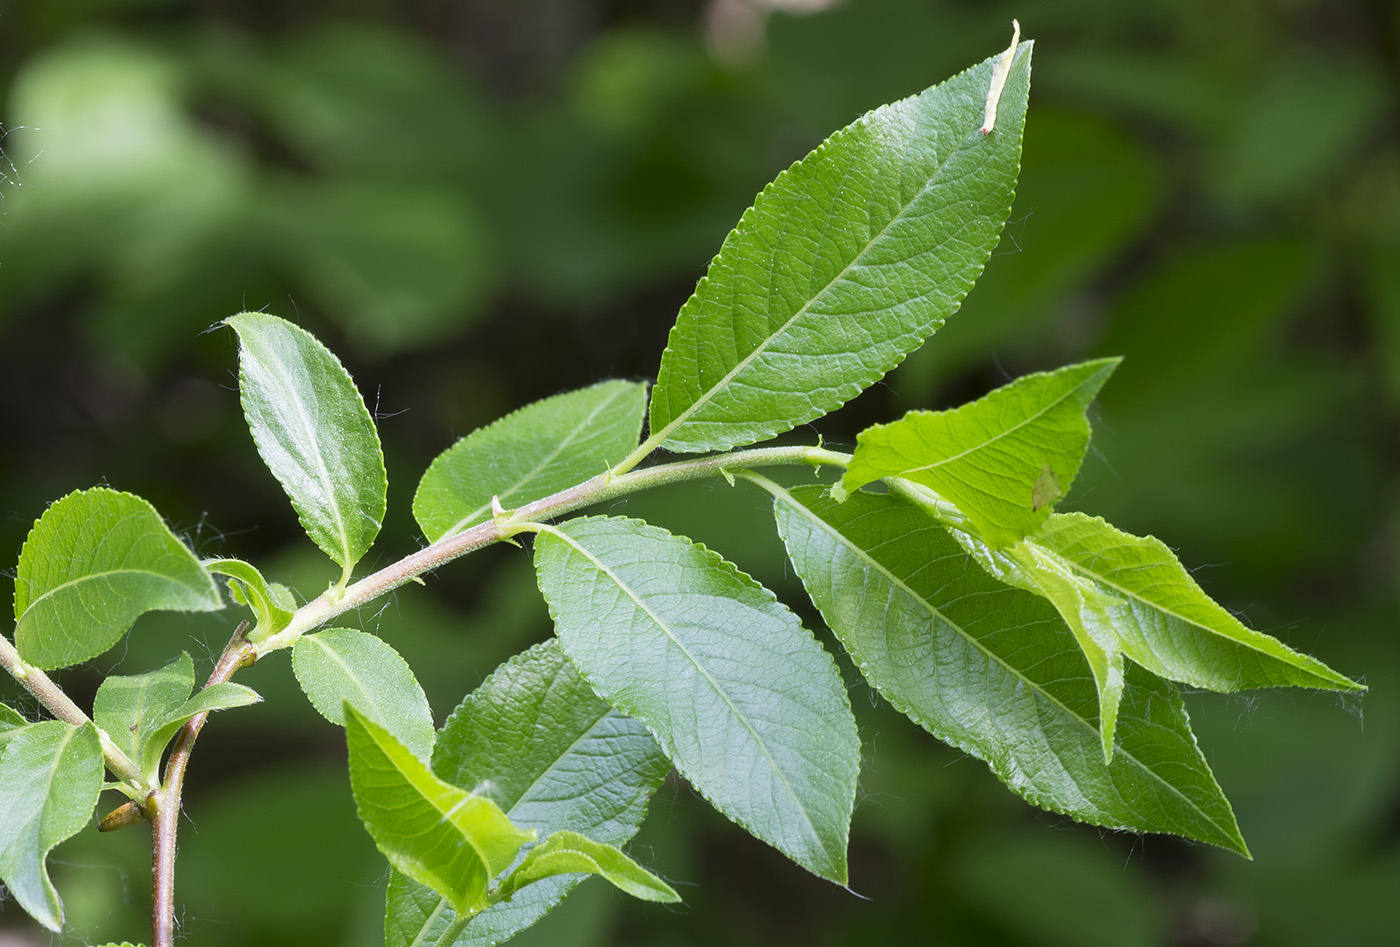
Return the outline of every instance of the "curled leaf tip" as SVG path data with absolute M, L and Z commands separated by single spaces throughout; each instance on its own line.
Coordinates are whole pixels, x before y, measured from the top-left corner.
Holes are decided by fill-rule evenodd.
M 988 92 L 984 114 L 984 121 L 980 130 L 983 136 L 988 135 L 995 126 L 999 101 L 1012 65 L 1016 49 L 1019 43 L 1020 33 L 1019 22 L 1013 18 L 1013 37 L 1010 45 L 995 66 Z

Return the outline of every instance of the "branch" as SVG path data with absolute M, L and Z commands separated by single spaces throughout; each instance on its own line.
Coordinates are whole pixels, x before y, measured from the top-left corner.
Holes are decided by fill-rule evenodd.
M 452 560 L 529 528 L 528 524 L 550 520 L 576 509 L 666 484 L 718 476 L 732 480 L 734 474 L 750 467 L 801 464 L 812 466 L 848 466 L 851 456 L 819 447 L 801 446 L 752 449 L 655 466 L 619 475 L 609 471 L 577 485 L 511 511 L 501 511 L 493 519 L 445 537 L 342 590 L 333 588 L 297 611 L 287 627 L 253 646 L 258 656 L 292 645 L 298 637 L 339 615 L 356 608 Z
M 164 786 L 147 800 L 147 810 L 154 824 L 153 844 L 152 947 L 173 947 L 174 905 L 174 866 L 183 782 L 190 752 L 209 714 L 205 711 L 189 719 L 177 734 L 166 768 Z M 255 649 L 244 638 L 249 623 L 243 621 L 235 631 L 206 683 L 206 688 L 229 680 L 237 670 L 252 664 L 258 659 Z
M 81 727 L 93 722 L 44 671 L 24 661 L 13 644 L 4 636 L 0 634 L 0 664 L 55 717 L 76 727 Z M 93 724 L 98 735 L 106 766 L 130 787 L 133 798 L 143 799 L 156 788 L 149 784 L 136 764 L 117 747 L 105 731 Z

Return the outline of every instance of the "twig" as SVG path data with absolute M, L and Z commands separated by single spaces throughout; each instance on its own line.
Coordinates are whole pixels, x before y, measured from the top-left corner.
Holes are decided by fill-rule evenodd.
M 196 715 L 186 722 L 177 735 L 166 767 L 163 787 L 148 799 L 147 805 L 154 825 L 153 839 L 152 947 L 173 947 L 174 907 L 174 867 L 183 782 L 190 753 L 197 737 L 208 716 L 208 711 Z M 243 622 L 238 626 L 206 683 L 206 687 L 228 681 L 236 671 L 253 663 L 258 655 L 245 638 L 249 623 Z

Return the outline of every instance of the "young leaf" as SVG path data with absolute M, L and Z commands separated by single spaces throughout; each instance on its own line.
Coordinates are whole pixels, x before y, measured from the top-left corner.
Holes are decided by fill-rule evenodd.
M 103 760 L 97 732 L 92 726 L 74 727 L 59 721 L 49 721 L 31 725 L 6 742 L 0 761 L 0 879 L 23 908 L 49 930 L 60 932 L 63 921 L 62 903 L 48 875 L 45 861 L 50 850 L 76 833 L 90 820 L 102 785 Z
M 1115 604 L 1110 618 L 1124 654 L 1153 673 L 1198 687 L 1225 692 L 1257 687 L 1294 686 L 1335 690 L 1361 690 L 1365 688 L 1309 656 L 1295 652 L 1271 636 L 1250 629 L 1207 596 L 1167 547 L 1153 537 L 1141 538 L 1117 530 L 1101 519 L 1071 513 L 1054 515 L 1028 542 L 1044 557 L 1053 557 L 1064 569 L 1096 585 Z
M 140 615 L 152 610 L 207 611 L 223 607 L 217 587 L 190 551 L 170 531 L 150 504 L 136 496 L 99 487 L 72 493 L 53 503 L 35 524 L 21 551 L 15 583 L 16 647 L 27 661 L 43 669 L 59 668 L 89 660 L 113 646 Z
M 150 726 L 141 741 L 140 766 L 149 780 L 155 780 L 165 748 L 184 724 L 197 714 L 241 707 L 260 702 L 262 698 L 257 693 L 246 686 L 226 681 L 203 688 Z
M 496 802 L 516 825 L 545 834 L 569 829 L 610 845 L 622 845 L 635 834 L 645 815 L 648 800 L 671 766 L 643 725 L 615 710 L 595 695 L 563 652 L 556 638 L 521 653 L 500 667 L 461 704 L 445 724 L 434 748 L 433 771 L 445 781 L 481 792 Z M 442 896 L 396 873 L 389 883 L 385 929 L 388 947 L 446 947 L 445 935 L 456 914 Z M 474 947 L 493 947 L 536 922 L 561 901 L 583 878 L 573 875 L 540 881 L 473 917 L 453 944 Z
M 787 491 L 771 485 L 779 528 L 794 566 L 817 607 L 870 683 L 893 705 L 938 738 L 984 761 L 1010 789 L 1039 806 L 1109 828 L 1176 834 L 1248 854 L 1229 806 L 1197 746 L 1182 702 L 1171 685 L 1134 666 L 1127 666 L 1113 761 L 1105 764 L 1096 717 L 1097 692 L 1083 655 L 1053 608 L 1036 595 L 1002 585 L 972 564 L 958 544 L 921 509 L 894 496 L 858 493 L 839 505 L 816 486 Z
M 852 461 L 835 492 L 838 499 L 865 484 L 884 477 L 901 477 L 930 488 L 957 506 L 992 546 L 1009 546 L 1036 530 L 1050 513 L 1050 505 L 1070 488 L 1081 463 L 1092 433 L 1084 412 L 1120 360 L 1104 359 L 1022 377 L 974 402 L 946 412 L 913 411 L 891 424 L 872 426 L 859 435 Z
M 723 814 L 814 873 L 842 884 L 846 882 L 846 845 L 859 763 L 859 742 L 843 683 L 830 656 L 772 594 L 705 547 L 633 519 L 597 517 L 573 519 L 538 535 L 534 556 L 539 582 L 565 650 L 600 697 L 646 724 L 679 771 Z
M 262 313 L 247 312 L 224 320 L 237 332 L 240 343 L 240 390 L 244 414 L 261 457 L 286 491 L 309 537 L 344 569 L 344 579 L 375 540 L 385 514 L 387 479 L 376 427 L 354 383 L 338 359 L 308 332 L 284 320 Z
M 494 802 L 438 779 L 427 766 L 389 732 L 345 702 L 344 709 L 351 784 L 359 815 L 380 851 L 397 870 L 446 897 L 457 914 L 474 914 L 488 906 L 487 883 L 511 864 L 522 845 L 536 837 L 514 826 Z
M 151 775 L 142 763 L 142 747 L 146 737 L 188 700 L 195 683 L 194 663 L 187 651 L 183 653 L 160 669 L 137 675 L 107 677 L 98 688 L 93 707 L 93 720 L 130 759 L 137 762 L 145 775 Z M 163 742 L 157 753 L 156 766 L 164 747 Z
M 256 618 L 256 625 L 246 636 L 247 640 L 255 643 L 266 639 L 286 627 L 291 621 L 295 608 L 287 608 L 284 601 L 256 568 L 249 563 L 235 559 L 206 560 L 202 563 L 206 570 L 213 574 L 223 575 L 229 578 L 230 593 L 237 602 L 251 608 Z
M 293 648 L 293 669 L 302 689 L 314 707 L 330 722 L 344 727 L 343 708 L 347 700 L 368 718 L 386 728 L 415 755 L 425 758 L 431 753 L 435 736 L 432 713 L 423 690 L 407 664 L 395 650 L 374 635 L 349 629 L 335 628 L 298 638 Z
M 1019 162 L 1032 44 L 1019 47 L 1001 96 L 997 134 L 982 135 L 983 107 L 999 55 L 909 99 L 872 111 L 833 136 L 767 186 L 728 237 L 672 329 L 651 402 L 651 443 L 678 452 L 721 450 L 762 440 L 830 412 L 876 381 L 933 333 L 955 311 L 988 259 L 1010 210 Z
M 413 501 L 414 516 L 431 542 L 489 519 L 493 495 L 506 508 L 515 508 L 574 485 L 601 473 L 624 458 L 637 446 L 646 405 L 646 386 L 626 381 L 610 381 L 536 402 L 468 435 L 435 459 L 420 482 Z
M 600 875 L 627 894 L 643 900 L 672 903 L 681 901 L 678 894 L 662 880 L 639 866 L 616 847 L 594 841 L 576 832 L 562 831 L 553 834 L 530 850 L 517 868 L 505 879 L 494 897 L 498 900 L 510 899 L 518 890 L 544 879 L 560 875 L 580 873 Z

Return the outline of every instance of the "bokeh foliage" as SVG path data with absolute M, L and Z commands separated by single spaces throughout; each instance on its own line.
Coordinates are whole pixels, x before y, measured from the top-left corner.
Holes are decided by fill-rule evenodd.
M 635 846 L 687 899 L 680 912 L 627 903 L 594 881 L 519 943 L 864 943 L 1190 945 L 1388 943 L 1400 881 L 1400 701 L 1393 695 L 1400 484 L 1400 12 L 1385 0 L 966 2 L 859 0 L 806 17 L 771 16 L 761 45 L 708 47 L 702 25 L 718 3 L 579 0 L 208 4 L 157 0 L 12 0 L 0 6 L 0 382 L 8 412 L 0 439 L 0 546 L 15 552 L 47 501 L 100 481 L 147 496 L 204 555 L 279 557 L 275 578 L 312 595 L 334 577 L 308 547 L 240 423 L 232 333 L 202 331 L 238 310 L 264 308 L 303 323 L 346 360 L 378 411 L 391 483 L 383 549 L 412 549 L 411 483 L 451 440 L 533 399 L 610 377 L 652 378 L 667 329 L 728 228 L 775 172 L 864 110 L 911 93 L 1004 47 L 1012 15 L 1039 44 L 1021 184 L 1004 241 L 961 312 L 883 385 L 829 420 L 828 433 L 961 402 L 1018 375 L 1101 354 L 1126 357 L 1100 398 L 1092 456 L 1070 494 L 1129 531 L 1162 535 L 1210 591 L 1263 629 L 1372 685 L 1363 705 L 1304 694 L 1187 695 L 1194 723 L 1255 855 L 1253 864 L 1174 841 L 1101 834 L 1025 808 L 983 771 L 853 690 L 867 755 L 850 851 L 855 899 L 793 868 L 713 815 L 679 782 L 662 791 Z M 340 737 L 299 695 L 287 661 L 274 658 L 239 677 L 267 701 L 215 720 L 195 754 L 179 877 L 186 932 L 201 944 L 373 944 L 383 912 L 373 848 L 355 823 Z M 503 547 L 458 564 L 359 621 L 381 632 L 419 670 L 439 722 L 497 663 L 549 633 L 526 557 Z M 105 837 L 87 832 L 57 850 L 76 944 L 92 931 L 139 940 L 145 927 L 148 846 L 143 828 Z M 634 500 L 624 510 L 697 537 L 799 604 L 776 539 L 750 536 L 767 502 L 752 488 L 701 485 Z M 228 634 L 227 618 L 151 616 L 120 657 L 123 674 L 154 669 L 176 644 L 206 665 Z M 70 678 L 86 702 L 106 665 Z M 27 924 L 6 904 L 0 926 Z

